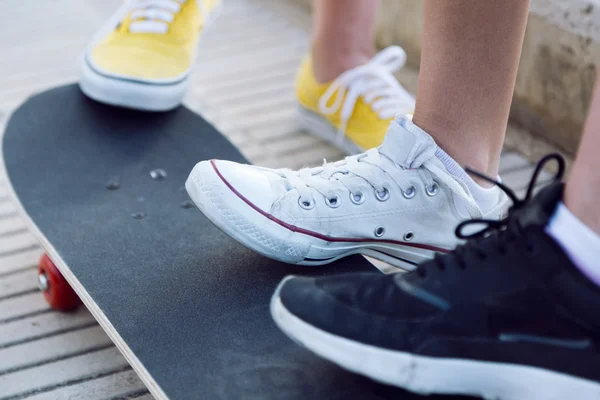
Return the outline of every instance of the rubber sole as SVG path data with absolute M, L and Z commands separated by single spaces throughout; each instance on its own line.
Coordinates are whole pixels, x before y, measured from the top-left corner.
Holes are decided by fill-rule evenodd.
M 555 400 L 563 400 L 567 398 L 576 398 L 580 400 L 595 400 L 600 398 L 600 383 L 539 368 L 519 365 L 460 359 L 445 359 L 415 355 L 408 353 L 379 348 L 340 337 L 319 329 L 305 322 L 288 311 L 282 303 L 278 293 L 285 280 L 280 285 L 271 301 L 271 313 L 276 324 L 293 340 L 322 357 L 345 369 L 368 377 L 382 383 L 399 387 L 422 395 L 435 394 L 460 395 L 476 396 L 491 400 L 530 400 L 534 399 Z
M 189 83 L 189 76 L 174 84 L 153 84 L 114 78 L 103 75 L 93 69 L 86 57 L 84 57 L 81 66 L 81 73 L 79 85 L 83 93 L 92 99 L 105 104 L 144 111 L 161 112 L 172 110 L 180 105 L 188 89 Z

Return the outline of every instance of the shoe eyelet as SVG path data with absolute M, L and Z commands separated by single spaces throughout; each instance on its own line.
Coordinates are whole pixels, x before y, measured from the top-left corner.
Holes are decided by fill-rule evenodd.
M 437 183 L 437 182 L 433 181 L 435 182 L 430 186 L 432 187 L 426 187 L 426 194 L 430 196 L 431 197 L 436 195 L 439 191 L 439 187 Z
M 350 199 L 354 204 L 359 205 L 363 204 L 365 201 L 365 197 L 363 192 L 361 191 L 359 191 L 355 193 L 350 192 Z
M 402 195 L 407 199 L 412 199 L 416 194 L 416 189 L 414 185 L 411 185 L 411 186 L 408 190 L 404 191 L 402 191 Z
M 411 231 L 407 232 L 406 232 L 403 237 L 404 241 L 411 241 L 414 237 L 415 236 L 413 232 Z
M 380 238 L 378 237 L 382 237 L 385 233 L 385 228 L 381 226 L 378 226 L 374 231 L 374 236 Z
M 310 210 L 314 208 L 315 202 L 314 200 L 306 201 L 301 198 L 303 197 L 299 197 L 298 202 L 299 206 L 305 210 Z
M 382 191 L 379 191 L 375 190 L 375 196 L 377 199 L 378 200 L 383 202 L 388 200 L 390 196 L 390 192 L 388 188 L 385 187 L 384 186 Z
M 341 198 L 337 195 L 336 194 L 333 198 L 325 197 L 325 203 L 331 208 L 338 208 L 341 204 Z

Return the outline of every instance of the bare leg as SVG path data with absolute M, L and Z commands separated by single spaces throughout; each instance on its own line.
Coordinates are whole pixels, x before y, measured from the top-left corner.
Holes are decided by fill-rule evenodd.
M 600 149 L 600 81 L 597 79 L 594 95 L 585 127 L 581 144 L 567 184 L 564 201 L 566 205 L 574 215 L 600 236 L 600 159 L 597 154 Z
M 322 83 L 331 81 L 347 70 L 366 63 L 375 55 L 375 44 L 376 12 L 379 4 L 379 0 L 315 0 L 314 27 L 312 42 L 312 48 L 313 66 L 316 79 Z
M 424 35 L 421 66 L 418 85 L 416 109 L 413 120 L 415 124 L 431 134 L 439 145 L 462 166 L 469 166 L 492 176 L 497 176 L 500 155 L 506 129 L 529 6 L 529 0 L 483 1 L 461 0 L 424 0 Z

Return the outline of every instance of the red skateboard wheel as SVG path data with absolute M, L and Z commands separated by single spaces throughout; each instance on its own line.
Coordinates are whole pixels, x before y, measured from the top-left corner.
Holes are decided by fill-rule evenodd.
M 52 261 L 45 253 L 39 261 L 38 270 L 38 274 L 39 286 L 47 302 L 53 309 L 61 311 L 71 311 L 78 307 L 82 302 L 77 295 Z

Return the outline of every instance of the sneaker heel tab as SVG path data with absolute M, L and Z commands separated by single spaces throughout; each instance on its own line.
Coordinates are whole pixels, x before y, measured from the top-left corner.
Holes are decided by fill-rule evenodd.
M 392 160 L 397 164 L 406 169 L 415 169 L 420 167 L 427 161 L 434 157 L 437 149 L 437 145 L 431 136 L 413 123 L 410 119 L 404 117 L 396 120 L 392 120 L 389 127 L 381 147 L 381 153 Z

